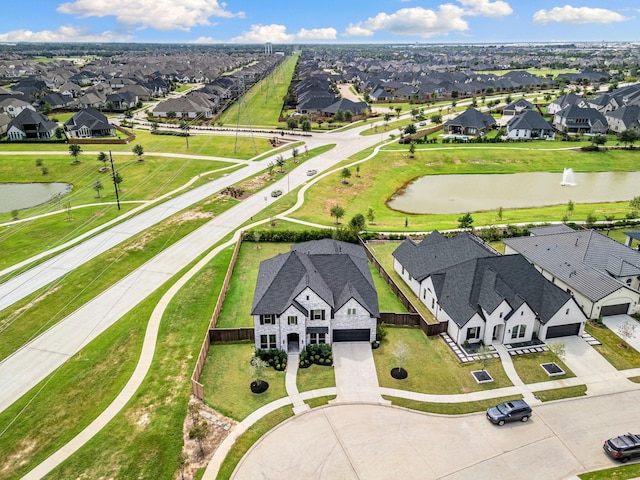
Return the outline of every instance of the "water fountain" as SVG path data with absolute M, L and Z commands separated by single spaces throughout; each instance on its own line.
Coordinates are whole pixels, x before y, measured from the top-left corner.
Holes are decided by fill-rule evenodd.
M 561 184 L 563 186 L 574 186 L 576 185 L 574 172 L 572 168 L 564 168 L 563 173 Z

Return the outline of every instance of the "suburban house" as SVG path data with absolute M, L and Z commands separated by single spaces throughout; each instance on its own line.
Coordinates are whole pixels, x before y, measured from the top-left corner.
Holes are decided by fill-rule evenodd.
M 577 106 L 581 108 L 586 108 L 587 104 L 582 97 L 575 94 L 567 94 L 563 95 L 554 101 L 550 103 L 547 107 L 547 113 L 553 115 L 557 113 L 567 107 L 572 106 Z
M 507 137 L 511 139 L 554 139 L 555 135 L 555 131 L 552 125 L 546 121 L 539 112 L 531 110 L 527 110 L 522 113 L 512 117 L 508 122 L 506 126 L 507 133 Z
M 440 322 L 448 321 L 447 334 L 460 346 L 466 342 L 490 344 L 496 343 L 509 344 L 529 341 L 536 337 L 543 340 L 582 333 L 586 317 L 571 295 L 549 281 L 542 275 L 521 255 L 501 255 L 471 234 L 463 232 L 450 239 L 435 231 L 418 244 L 407 238 L 393 253 L 394 269 Z
M 555 113 L 553 123 L 557 129 L 569 133 L 606 134 L 608 127 L 608 123 L 606 119 L 598 110 L 591 108 L 583 108 L 575 106 L 569 106 Z
M 630 105 L 626 106 L 623 106 L 615 110 L 607 112 L 604 115 L 608 123 L 610 130 L 616 133 L 631 129 L 639 133 L 640 133 L 640 105 Z
M 536 106 L 534 104 L 523 98 L 514 101 L 505 106 L 502 111 L 502 115 L 508 117 L 512 117 L 518 115 L 527 111 L 531 111 L 536 110 Z
M 379 314 L 378 299 L 365 252 L 361 246 L 329 239 L 294 244 L 289 252 L 261 262 L 257 279 L 251 314 L 254 320 L 255 342 L 256 349 L 267 349 L 276 348 L 290 352 L 299 352 L 308 344 L 330 343 L 344 341 L 375 341 L 376 327 Z
M 115 136 L 116 130 L 114 126 L 109 123 L 107 117 L 100 112 L 94 109 L 89 108 L 81 110 L 77 113 L 64 124 L 65 130 L 71 138 L 79 138 L 100 137 Z
M 27 102 L 17 98 L 9 97 L 10 98 L 0 99 L 0 112 L 3 112 L 9 115 L 9 117 L 14 118 L 24 109 L 30 109 L 35 112 L 37 110 L 34 106 Z
M 474 108 L 470 107 L 458 116 L 444 123 L 444 132 L 448 134 L 459 135 L 483 135 L 496 126 L 496 120 L 490 115 L 482 113 Z
M 7 130 L 7 135 L 10 140 L 39 139 L 47 139 L 54 136 L 57 126 L 56 122 L 51 121 L 44 115 L 29 109 L 23 109 L 10 123 Z
M 204 105 L 186 97 L 180 97 L 176 98 L 171 98 L 159 103 L 152 112 L 154 117 L 167 118 L 175 114 L 175 118 L 187 118 L 191 119 L 200 118 L 211 118 L 213 114 L 211 106 Z
M 633 313 L 639 311 L 640 293 L 640 252 L 622 244 L 594 230 L 585 230 L 575 231 L 565 225 L 558 227 L 543 227 L 530 229 L 531 236 L 505 239 L 505 253 L 521 254 L 539 270 L 549 280 L 572 295 L 590 320 L 603 316 Z

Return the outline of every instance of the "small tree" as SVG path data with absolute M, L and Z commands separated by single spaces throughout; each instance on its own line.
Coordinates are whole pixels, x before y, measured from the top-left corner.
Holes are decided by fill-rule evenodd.
M 356 171 L 355 176 L 359 178 L 360 176 L 360 164 L 356 165 L 355 169 Z
M 100 152 L 97 157 L 97 160 L 101 162 L 104 165 L 100 168 L 102 169 L 106 169 L 106 162 L 107 162 L 109 158 L 105 152 Z
M 411 123 L 406 126 L 403 131 L 405 135 L 412 135 L 416 133 L 417 131 L 415 124 Z
M 188 405 L 188 412 L 192 422 L 192 425 L 195 426 L 198 424 L 201 419 L 200 412 L 200 405 L 196 402 L 190 402 Z
M 574 202 L 571 200 L 569 200 L 567 204 L 567 213 L 569 217 L 571 216 L 574 210 L 575 206 Z
M 340 219 L 344 216 L 345 212 L 344 208 L 339 205 L 334 205 L 332 208 L 331 206 L 330 215 L 336 219 L 335 223 L 336 225 L 340 223 Z
M 121 191 L 121 186 L 120 186 L 123 181 L 123 178 L 121 174 L 117 171 L 115 173 L 114 171 L 113 178 L 114 182 L 118 191 Z
M 618 335 L 623 339 L 623 343 L 619 345 L 625 349 L 628 345 L 628 340 L 633 337 L 637 326 L 637 323 L 627 320 L 622 324 L 618 327 L 617 331 Z
M 566 354 L 566 346 L 564 342 L 558 341 L 554 341 L 556 342 L 551 342 L 547 343 L 547 347 L 550 352 L 558 359 L 563 360 Z
M 493 353 L 489 347 L 485 345 L 481 345 L 476 351 L 477 359 L 480 363 L 483 370 L 485 370 L 490 362 L 494 360 Z
M 339 109 L 334 115 L 333 118 L 334 121 L 338 123 L 343 123 L 345 120 L 345 112 Z
M 394 108 L 394 109 L 396 113 L 397 118 L 401 117 L 400 116 L 401 110 L 402 112 L 402 107 L 397 106 L 397 107 Z
M 632 129 L 628 129 L 623 131 L 618 134 L 618 140 L 624 143 L 625 146 L 631 145 L 640 138 L 638 133 Z
M 497 216 L 500 221 L 503 219 L 503 207 L 501 206 L 499 206 L 497 212 Z
M 276 164 L 278 165 L 279 169 L 279 173 L 284 173 L 284 172 L 283 168 L 285 164 L 285 160 L 283 156 L 282 155 L 278 155 L 276 158 Z
M 346 185 L 349 183 L 348 180 L 351 176 L 351 172 L 349 168 L 348 167 L 344 167 L 346 168 L 343 168 L 340 174 L 341 179 L 343 180 L 340 182 Z
M 591 141 L 592 145 L 597 146 L 601 146 L 605 145 L 607 141 L 607 137 L 604 135 L 598 135 L 591 137 Z
M 594 224 L 595 224 L 597 220 L 597 216 L 592 212 L 590 212 L 587 216 L 585 221 L 587 228 L 592 228 Z
M 629 202 L 629 206 L 634 210 L 639 210 L 640 208 L 640 196 L 636 196 Z
M 386 113 L 383 115 L 383 119 L 386 125 L 389 121 L 391 117 L 391 115 L 390 113 Z
M 81 163 L 78 157 L 82 153 L 82 149 L 80 145 L 78 144 L 71 144 L 68 149 L 70 154 L 73 158 L 72 164 L 75 165 Z
M 93 185 L 92 187 L 97 193 L 97 197 L 95 198 L 101 198 L 101 196 L 100 192 L 104 187 L 100 180 L 96 180 Z
M 201 456 L 204 456 L 204 442 L 209 432 L 209 424 L 204 420 L 189 430 L 189 438 L 196 440 L 200 449 Z
M 366 226 L 365 221 L 364 215 L 363 215 L 359 213 L 354 216 L 349 222 L 349 228 L 359 232 L 360 231 L 364 230 L 365 226 Z
M 434 114 L 430 116 L 430 118 L 431 122 L 435 124 L 440 124 L 442 121 L 442 115 L 438 114 Z
M 11 212 L 11 220 L 14 221 L 19 219 L 19 212 L 17 209 L 13 209 Z
M 43 159 L 39 158 L 35 160 L 35 163 L 36 167 L 40 168 L 41 167 L 45 164 L 44 163 Z
M 396 362 L 396 366 L 391 370 L 391 374 L 394 378 L 399 379 L 403 379 L 407 377 L 407 373 L 404 366 L 409 356 L 409 350 L 408 345 L 404 342 L 397 342 L 394 347 L 392 354 L 394 357 Z
M 138 144 L 137 144 L 133 147 L 132 151 L 138 158 L 138 162 L 142 162 L 143 161 L 143 157 L 142 156 L 144 153 L 144 149 L 142 145 Z
M 251 376 L 253 380 L 251 384 L 251 388 L 254 393 L 261 393 L 265 391 L 268 387 L 268 383 L 264 380 L 265 376 L 265 372 L 268 365 L 265 361 L 258 357 L 254 356 L 251 360 L 250 364 L 251 368 Z
M 311 131 L 311 129 L 312 129 L 310 121 L 306 119 L 302 122 L 301 127 L 302 131 L 307 132 Z
M 375 213 L 372 207 L 369 207 L 366 214 L 368 223 L 370 224 L 374 224 L 375 220 Z
M 177 459 L 180 472 L 181 476 L 181 480 L 185 480 L 185 473 L 186 469 L 189 464 L 189 459 L 188 455 L 184 452 L 180 452 Z
M 468 212 L 462 216 L 458 218 L 458 222 L 459 222 L 458 228 L 463 229 L 471 229 L 473 224 L 473 219 L 470 213 Z
M 348 123 L 350 123 L 353 119 L 353 114 L 351 111 L 347 110 L 344 113 L 344 121 Z
M 416 146 L 414 141 L 413 140 L 410 144 L 409 148 L 410 158 L 415 158 Z
M 287 120 L 287 127 L 289 130 L 293 130 L 298 127 L 298 122 L 296 118 L 292 116 L 290 116 Z
M 292 155 L 293 162 L 297 164 L 297 158 L 299 154 L 299 150 L 297 148 L 293 148 L 291 152 L 291 157 Z

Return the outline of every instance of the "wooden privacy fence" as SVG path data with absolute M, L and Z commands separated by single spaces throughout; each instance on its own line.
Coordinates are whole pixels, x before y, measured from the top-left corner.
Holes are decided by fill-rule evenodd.
M 242 232 L 240 232 L 230 263 L 225 276 L 224 282 L 218 297 L 210 323 L 208 331 L 205 337 L 191 378 L 193 395 L 204 402 L 204 387 L 199 381 L 202 371 L 211 343 L 212 337 L 210 333 L 215 327 L 225 298 L 229 288 L 230 281 L 237 259 L 240 247 L 242 243 Z
M 210 343 L 221 342 L 230 342 L 245 341 L 249 340 L 254 341 L 255 339 L 254 328 L 248 327 L 243 328 L 213 328 L 209 330 Z

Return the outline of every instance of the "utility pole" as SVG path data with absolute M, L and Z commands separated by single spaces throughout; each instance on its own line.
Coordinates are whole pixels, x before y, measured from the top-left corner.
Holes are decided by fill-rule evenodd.
M 109 151 L 110 160 L 112 171 L 112 178 L 115 190 L 115 192 L 117 203 L 118 210 L 122 209 L 121 208 L 120 206 L 119 197 L 118 186 L 116 180 L 116 173 L 115 171 L 113 159 L 111 151 Z

